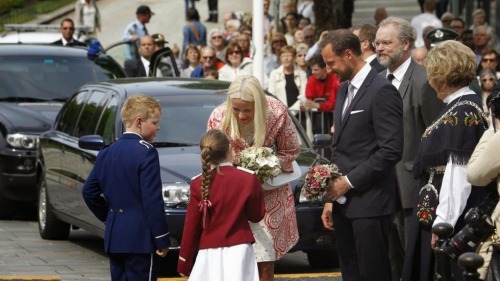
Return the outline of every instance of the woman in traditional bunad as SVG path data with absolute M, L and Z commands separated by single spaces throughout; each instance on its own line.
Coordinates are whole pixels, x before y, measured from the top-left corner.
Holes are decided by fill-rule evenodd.
M 415 216 L 411 222 L 403 269 L 403 281 L 426 281 L 433 280 L 433 275 L 435 271 L 433 249 L 436 245 L 437 236 L 431 232 L 432 227 L 438 223 L 447 223 L 453 225 L 455 234 L 465 226 L 464 216 L 470 208 L 480 205 L 489 189 L 473 187 L 467 180 L 467 173 L 466 166 L 476 145 L 487 127 L 487 122 L 480 104 L 480 98 L 468 88 L 475 76 L 476 66 L 476 59 L 474 53 L 467 47 L 457 41 L 450 40 L 438 44 L 429 52 L 424 64 L 426 68 L 430 85 L 436 90 L 438 98 L 442 100 L 446 105 L 437 118 L 426 130 L 421 138 L 421 142 L 414 160 L 413 173 L 421 188 L 418 195 L 418 202 L 414 212 Z M 452 262 L 452 270 L 455 280 L 463 280 L 461 271 L 456 262 Z

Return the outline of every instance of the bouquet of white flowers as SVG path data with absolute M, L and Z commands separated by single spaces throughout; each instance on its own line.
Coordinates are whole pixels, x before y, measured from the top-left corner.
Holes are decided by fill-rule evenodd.
M 241 151 L 239 156 L 237 159 L 237 164 L 242 167 L 250 170 L 254 171 L 261 182 L 265 182 L 269 179 L 275 177 L 281 173 L 281 168 L 278 157 L 277 157 L 272 149 L 267 147 L 248 147 Z

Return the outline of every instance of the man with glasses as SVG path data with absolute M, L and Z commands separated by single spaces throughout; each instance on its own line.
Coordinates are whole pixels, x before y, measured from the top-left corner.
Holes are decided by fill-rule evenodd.
M 191 74 L 192 79 L 193 78 L 203 78 L 205 73 L 206 72 L 210 70 L 216 70 L 216 71 L 224 65 L 223 61 L 218 60 L 216 56 L 216 53 L 213 47 L 209 46 L 205 46 L 202 50 L 201 55 L 202 63 L 195 68 Z
M 61 21 L 60 28 L 60 29 L 62 36 L 62 38 L 52 43 L 53 45 L 70 46 L 79 46 L 84 47 L 87 45 L 86 44 L 77 40 L 73 37 L 75 30 L 74 24 L 73 20 L 69 18 L 66 18 Z
M 398 180 L 402 207 L 402 212 L 397 212 L 389 235 L 389 243 L 391 264 L 393 272 L 393 280 L 399 280 L 401 276 L 404 253 L 405 240 L 409 232 L 408 228 L 410 219 L 413 214 L 412 210 L 417 204 L 415 195 L 418 194 L 419 187 L 413 177 L 412 170 L 414 158 L 422 135 L 425 130 L 435 119 L 445 104 L 439 100 L 436 93 L 429 85 L 426 70 L 411 58 L 411 52 L 414 47 L 416 38 L 416 32 L 407 20 L 401 18 L 389 17 L 380 23 L 374 43 L 378 61 L 387 69 L 380 74 L 388 79 L 398 90 L 403 100 L 404 143 L 402 159 L 396 166 L 396 172 Z
M 500 73 L 497 69 L 498 65 L 498 53 L 493 49 L 487 49 L 483 51 L 481 60 L 480 67 L 478 70 L 478 74 L 482 69 L 490 68 L 495 72 L 497 80 L 500 79 Z
M 465 22 L 460 18 L 454 18 L 450 23 L 450 28 L 454 30 L 456 32 L 461 35 L 464 33 L 465 29 Z

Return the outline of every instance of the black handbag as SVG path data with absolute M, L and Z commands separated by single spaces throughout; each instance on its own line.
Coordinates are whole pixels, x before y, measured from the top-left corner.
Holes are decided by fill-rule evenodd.
M 492 243 L 490 246 L 492 250 L 491 258 L 486 274 L 484 281 L 499 281 L 500 279 L 500 243 Z

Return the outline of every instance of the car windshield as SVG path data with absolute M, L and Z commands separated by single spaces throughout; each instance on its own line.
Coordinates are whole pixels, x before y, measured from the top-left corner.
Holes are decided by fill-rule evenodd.
M 185 95 L 173 96 L 168 96 L 158 97 L 162 107 L 162 113 L 160 123 L 160 129 L 155 138 L 153 144 L 157 147 L 188 146 L 198 146 L 201 135 L 207 130 L 207 122 L 211 113 L 215 107 L 224 102 L 226 97 L 224 94 L 220 94 L 208 95 L 205 94 L 201 95 L 190 95 L 188 99 Z
M 95 81 L 101 81 L 117 77 L 121 75 L 119 69 L 107 60 L 101 59 L 94 62 L 84 57 L 69 57 L 13 56 L 7 57 L 0 57 L 0 85 L 2 85 L 2 91 L 0 91 L 0 100 L 7 101 L 64 101 L 80 86 L 88 82 Z

